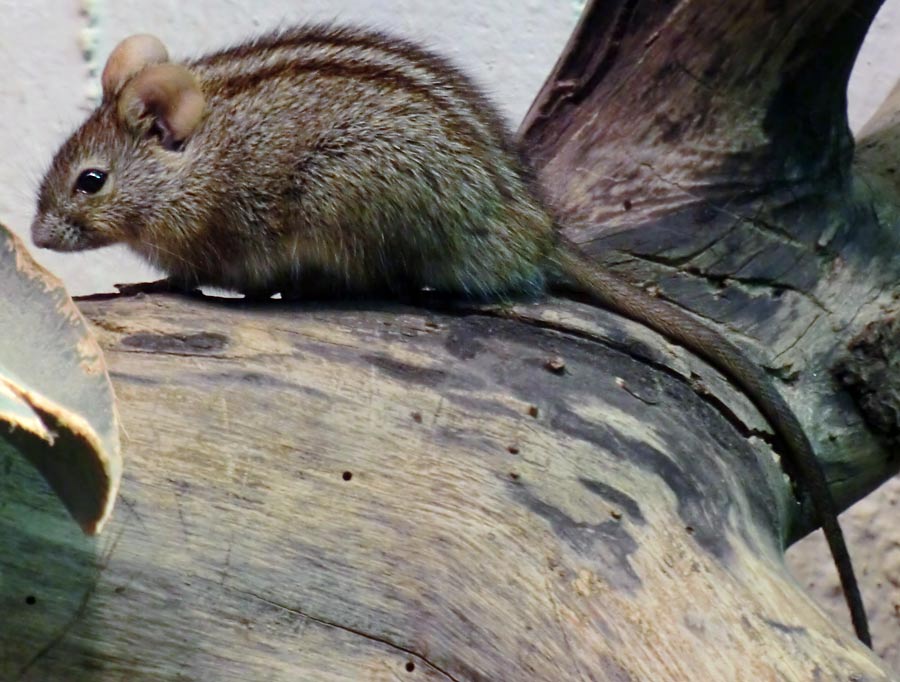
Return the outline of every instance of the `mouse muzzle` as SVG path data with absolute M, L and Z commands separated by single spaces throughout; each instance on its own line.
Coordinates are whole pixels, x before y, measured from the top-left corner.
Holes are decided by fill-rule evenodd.
M 58 217 L 48 214 L 39 214 L 34 219 L 31 226 L 31 235 L 33 243 L 38 247 L 58 251 L 74 251 L 83 249 L 88 247 L 83 237 L 85 233 L 83 226 L 73 224 Z

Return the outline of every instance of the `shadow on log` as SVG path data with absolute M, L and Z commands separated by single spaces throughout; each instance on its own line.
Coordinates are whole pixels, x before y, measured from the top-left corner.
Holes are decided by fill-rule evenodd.
M 874 656 L 815 607 L 784 569 L 783 547 L 812 529 L 807 505 L 797 505 L 763 423 L 748 402 L 708 367 L 637 324 L 561 299 L 507 308 L 426 309 L 364 303 L 294 306 L 144 294 L 82 300 L 81 308 L 98 332 L 119 398 L 125 433 L 126 468 L 117 512 L 99 541 L 81 539 L 36 476 L 19 461 L 5 460 L 1 511 L 17 521 L 16 532 L 3 538 L 4 614 L 1 679 L 294 680 L 729 680 L 892 679 Z M 896 135 L 892 111 L 882 112 L 854 153 L 843 110 L 846 77 L 878 2 L 616 2 L 594 2 L 523 127 L 523 136 L 572 237 L 598 258 L 718 327 L 769 368 L 809 432 L 842 509 L 898 471 L 896 334 L 890 320 L 897 310 Z

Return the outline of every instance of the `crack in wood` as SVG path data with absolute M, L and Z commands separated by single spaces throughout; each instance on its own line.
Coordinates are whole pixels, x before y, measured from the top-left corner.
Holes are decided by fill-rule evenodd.
M 876 293 L 871 296 L 863 303 L 859 305 L 856 311 L 846 324 L 840 327 L 837 331 L 843 331 L 852 327 L 860 315 L 880 298 L 881 298 L 888 287 L 894 288 L 895 284 L 889 284 L 881 283 L 877 288 Z
M 788 353 L 798 345 L 799 343 L 819 320 L 821 316 L 817 314 L 797 337 L 797 338 L 785 348 L 774 355 L 769 362 L 774 365 L 781 357 Z
M 144 532 L 150 532 L 141 514 L 137 510 L 133 502 L 120 492 L 118 499 L 121 504 L 125 506 L 131 516 L 133 517 Z
M 96 581 L 93 581 L 85 592 L 75 612 L 72 616 L 48 642 L 36 652 L 32 658 L 27 661 L 20 670 L 16 679 L 22 681 L 34 665 L 35 665 L 65 638 L 77 622 L 81 620 L 86 610 L 88 604 L 96 588 Z
M 655 406 L 659 404 L 659 401 L 648 399 L 640 395 L 636 392 L 623 380 L 617 380 L 617 384 L 627 393 L 639 401 L 649 406 Z
M 677 189 L 698 202 L 704 202 L 717 211 L 749 226 L 770 237 L 777 237 L 778 241 L 807 250 L 809 245 L 793 236 L 789 231 L 759 217 L 763 207 L 757 209 L 756 215 L 743 214 L 727 208 L 723 204 L 713 202 L 709 199 L 697 194 L 695 190 L 689 189 L 682 184 L 665 176 L 650 163 L 646 161 L 639 161 L 629 154 L 629 158 L 634 164 L 646 169 L 658 180 Z M 705 186 L 721 187 L 721 183 L 709 183 Z
M 629 251 L 620 251 L 635 260 L 643 261 L 669 269 L 676 273 L 696 276 L 706 280 L 718 290 L 723 285 L 740 285 L 746 292 L 751 293 L 758 289 L 773 293 L 769 293 L 774 299 L 780 290 L 795 293 L 826 314 L 832 314 L 831 310 L 812 293 L 802 290 L 792 285 L 760 277 L 742 277 L 733 275 L 711 273 L 698 267 L 681 268 L 677 262 L 682 261 L 681 257 L 671 259 L 667 257 L 653 254 L 646 254 Z M 684 307 L 674 299 L 665 298 L 674 304 Z M 626 260 L 620 264 L 627 264 Z M 704 315 L 705 320 L 709 318 Z
M 763 206 L 759 206 L 755 215 L 742 216 L 739 214 L 733 214 L 745 221 L 750 227 L 767 236 L 776 238 L 776 241 L 783 242 L 789 245 L 794 246 L 804 251 L 808 250 L 810 245 L 798 239 L 786 229 L 776 224 L 759 217 L 763 210 Z
M 707 242 L 702 244 L 692 251 L 682 256 L 669 256 L 656 254 L 652 254 L 652 257 L 659 259 L 660 264 L 668 265 L 674 267 L 678 267 L 686 265 L 696 258 L 702 255 L 721 242 L 733 234 L 736 230 L 744 221 L 738 218 L 722 232 L 714 236 Z M 623 252 L 638 257 L 651 257 L 650 254 L 642 254 L 629 250 Z
M 714 93 L 719 91 L 715 88 L 702 80 L 703 79 L 695 74 L 683 63 L 679 60 L 675 60 L 672 64 L 675 69 L 684 74 L 703 88 L 709 92 Z
M 250 591 L 232 588 L 237 592 L 266 604 L 315 623 L 342 631 L 377 643 L 416 658 L 452 682 L 464 682 L 431 661 L 423 655 L 411 649 L 395 643 L 385 638 L 381 637 L 313 615 L 307 613 L 298 608 L 285 605 Z
M 125 532 L 124 525 L 110 543 L 109 548 L 97 564 L 94 578 L 88 586 L 74 614 L 59 630 L 56 634 L 51 637 L 44 646 L 39 649 L 20 669 L 16 680 L 23 680 L 30 670 L 55 647 L 61 643 L 71 630 L 83 617 L 98 585 L 100 576 L 106 568 L 119 543 Z

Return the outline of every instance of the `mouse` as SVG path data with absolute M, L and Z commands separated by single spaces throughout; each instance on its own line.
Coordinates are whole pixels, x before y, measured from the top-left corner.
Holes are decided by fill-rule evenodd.
M 166 274 L 172 288 L 221 287 L 261 300 L 278 293 L 287 298 L 303 297 L 311 285 L 346 294 L 399 294 L 426 290 L 463 298 L 492 301 L 539 296 L 555 290 L 572 290 L 596 305 L 642 323 L 707 361 L 744 391 L 778 436 L 813 504 L 835 562 L 858 638 L 871 647 L 865 610 L 824 471 L 801 424 L 763 368 L 719 332 L 677 306 L 656 297 L 587 259 L 563 234 L 522 152 L 494 106 L 472 80 L 446 59 L 412 41 L 359 27 L 319 24 L 281 29 L 195 59 L 174 61 L 159 38 L 143 33 L 126 38 L 113 49 L 101 74 L 102 101 L 56 153 L 40 185 L 31 233 L 36 247 L 73 252 L 122 242 Z

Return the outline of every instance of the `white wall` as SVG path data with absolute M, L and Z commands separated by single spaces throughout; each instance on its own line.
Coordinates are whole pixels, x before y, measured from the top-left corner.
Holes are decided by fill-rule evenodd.
M 883 101 L 900 77 L 900 55 L 897 48 L 900 37 L 900 0 L 886 0 L 869 32 L 858 57 L 848 88 L 848 112 L 851 126 L 854 130 L 858 130 Z

